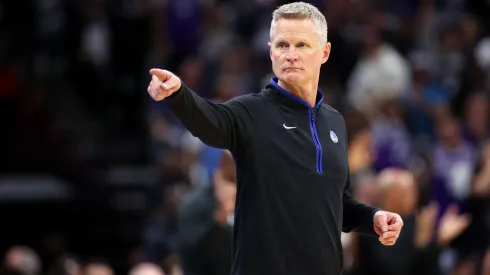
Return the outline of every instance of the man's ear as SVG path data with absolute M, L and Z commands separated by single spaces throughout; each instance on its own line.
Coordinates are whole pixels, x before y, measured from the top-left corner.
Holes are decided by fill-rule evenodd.
M 272 43 L 270 42 L 268 42 L 268 45 L 270 49 L 269 53 L 270 51 L 270 57 L 272 61 Z
M 322 63 L 322 64 L 326 63 L 330 55 L 331 49 L 331 44 L 332 43 L 329 42 L 325 43 L 323 50 Z

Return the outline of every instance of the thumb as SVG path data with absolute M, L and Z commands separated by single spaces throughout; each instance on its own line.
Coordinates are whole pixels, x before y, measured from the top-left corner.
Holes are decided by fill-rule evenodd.
M 164 82 L 170 78 L 171 78 L 172 74 L 172 73 L 166 70 L 158 69 L 151 69 L 149 72 L 150 74 L 159 78 L 160 80 L 160 81 Z
M 383 213 L 383 214 L 377 216 L 376 220 L 378 227 L 380 227 L 382 231 L 383 232 L 384 232 L 388 231 L 388 227 L 387 218 L 386 214 Z

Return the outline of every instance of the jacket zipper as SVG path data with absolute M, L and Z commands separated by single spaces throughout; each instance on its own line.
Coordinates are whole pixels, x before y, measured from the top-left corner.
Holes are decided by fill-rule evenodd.
M 321 174 L 323 173 L 322 162 L 322 150 L 321 143 L 320 143 L 317 131 L 315 120 L 315 108 L 311 108 L 311 113 L 309 113 L 310 121 L 310 128 L 312 133 L 312 137 L 315 144 L 316 150 L 316 169 L 317 173 Z

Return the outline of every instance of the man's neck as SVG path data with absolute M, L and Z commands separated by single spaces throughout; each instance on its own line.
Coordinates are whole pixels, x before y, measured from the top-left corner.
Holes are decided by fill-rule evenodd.
M 288 92 L 302 99 L 309 104 L 309 106 L 313 109 L 316 104 L 316 100 L 318 88 L 318 85 L 314 83 L 309 83 L 305 85 L 290 85 L 280 80 L 278 80 L 278 85 Z

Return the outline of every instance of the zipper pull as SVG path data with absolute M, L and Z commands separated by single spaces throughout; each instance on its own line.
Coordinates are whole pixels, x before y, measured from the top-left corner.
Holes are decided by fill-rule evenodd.
M 313 107 L 311 110 L 311 115 L 313 122 L 315 119 L 315 110 Z

